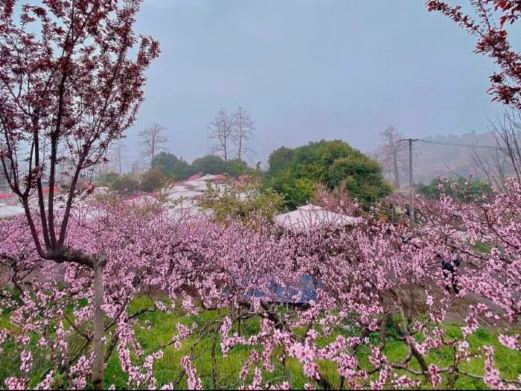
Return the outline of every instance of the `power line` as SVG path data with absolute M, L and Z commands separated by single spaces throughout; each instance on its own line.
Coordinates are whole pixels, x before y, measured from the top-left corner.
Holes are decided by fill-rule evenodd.
M 415 225 L 414 224 L 414 201 L 415 197 L 414 192 L 413 167 L 413 142 L 421 142 L 429 144 L 462 147 L 475 149 L 479 148 L 497 150 L 502 150 L 496 146 L 484 145 L 477 145 L 479 144 L 472 145 L 460 143 L 440 142 L 422 139 L 404 138 L 397 140 L 399 142 L 408 142 L 409 162 L 409 180 L 410 202 L 409 206 L 410 222 L 411 226 Z
M 502 149 L 496 146 L 486 145 L 481 145 L 475 144 L 473 145 L 460 143 L 440 142 L 422 139 L 416 139 L 419 141 L 424 143 L 440 145 L 453 146 L 471 148 L 480 148 L 498 150 L 502 150 Z

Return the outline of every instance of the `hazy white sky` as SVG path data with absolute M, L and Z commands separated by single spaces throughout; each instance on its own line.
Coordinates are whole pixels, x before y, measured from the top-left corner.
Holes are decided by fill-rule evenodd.
M 495 116 L 502 106 L 491 102 L 487 93 L 488 77 L 495 68 L 490 59 L 474 54 L 474 39 L 440 14 L 429 14 L 421 0 L 145 0 L 137 25 L 138 31 L 152 35 L 161 42 L 162 54 L 149 71 L 146 98 L 135 126 L 129 131 L 129 154 L 136 150 L 137 132 L 154 121 L 166 127 L 170 141 L 170 150 L 189 161 L 210 151 L 207 126 L 221 107 L 233 111 L 239 104 L 247 108 L 256 122 L 256 135 L 253 141 L 254 160 L 266 159 L 271 150 L 282 145 L 295 146 L 319 139 L 342 139 L 364 151 L 372 150 L 378 141 L 378 133 L 391 124 L 410 137 L 486 130 L 487 118 Z

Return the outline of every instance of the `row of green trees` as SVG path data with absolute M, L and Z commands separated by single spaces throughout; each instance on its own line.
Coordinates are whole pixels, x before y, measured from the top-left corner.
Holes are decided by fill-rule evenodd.
M 170 179 L 179 180 L 183 180 L 195 174 L 201 173 L 204 174 L 226 174 L 232 177 L 237 177 L 244 174 L 250 173 L 253 171 L 244 160 L 236 159 L 226 161 L 219 156 L 213 155 L 207 155 L 194 160 L 191 164 L 169 152 L 161 152 L 152 159 L 152 169 L 157 170 Z
M 231 177 L 237 177 L 244 174 L 257 174 L 261 188 L 266 195 L 274 191 L 283 198 L 284 207 L 291 210 L 312 200 L 319 186 L 324 186 L 329 190 L 342 188 L 352 197 L 357 199 L 366 207 L 376 202 L 391 192 L 391 186 L 384 180 L 381 167 L 377 162 L 340 140 L 328 141 L 322 140 L 295 148 L 280 147 L 270 154 L 268 170 L 264 173 L 252 168 L 245 162 L 238 159 L 226 161 L 219 156 L 208 155 L 194 160 L 191 164 L 171 153 L 162 152 L 153 158 L 151 169 L 141 175 L 126 175 L 108 174 L 99 178 L 97 182 L 121 193 L 132 193 L 137 191 L 154 192 L 166 184 L 185 179 L 197 173 L 208 174 L 225 174 Z M 446 181 L 437 177 L 430 184 L 417 186 L 418 193 L 427 198 L 438 199 L 442 193 L 464 200 L 474 200 L 493 191 L 488 183 L 477 180 L 470 181 L 460 178 L 454 181 Z
M 329 190 L 344 186 L 351 196 L 358 199 L 365 205 L 369 205 L 390 193 L 392 187 L 384 180 L 380 165 L 359 151 L 340 140 L 329 141 L 321 140 L 294 149 L 282 147 L 274 151 L 269 158 L 269 167 L 262 180 L 264 189 L 272 189 L 284 196 L 285 204 L 288 209 L 293 209 L 308 202 L 313 198 L 319 184 L 325 185 Z M 152 168 L 161 172 L 164 176 L 178 180 L 183 180 L 196 173 L 221 174 L 226 174 L 232 177 L 255 172 L 246 162 L 237 159 L 226 161 L 218 156 L 210 155 L 194 160 L 192 164 L 167 152 L 162 152 L 155 157 L 152 162 Z
M 312 200 L 318 187 L 322 185 L 331 190 L 342 187 L 354 198 L 358 199 L 363 205 L 368 206 L 390 193 L 392 187 L 384 180 L 380 164 L 340 140 L 329 141 L 321 140 L 294 149 L 282 147 L 272 152 L 269 158 L 269 169 L 263 173 L 257 168 L 253 169 L 245 162 L 238 159 L 226 161 L 219 156 L 209 155 L 194 160 L 191 164 L 169 152 L 162 152 L 153 157 L 151 169 L 140 176 L 108 174 L 99 178 L 98 182 L 122 193 L 131 193 L 139 190 L 149 192 L 156 191 L 167 183 L 186 179 L 195 174 L 225 174 L 231 177 L 236 177 L 246 174 L 256 174 L 260 179 L 261 187 L 264 192 L 274 191 L 284 198 L 284 204 L 287 209 L 293 209 Z
M 101 175 L 98 177 L 96 182 L 101 186 L 105 186 L 121 194 L 132 194 L 141 191 L 150 193 L 158 190 L 170 182 L 169 178 L 164 175 L 157 169 L 151 169 L 141 174 L 131 174 L 119 175 L 116 173 L 109 173 Z
M 101 175 L 97 178 L 97 183 L 101 186 L 105 186 L 122 194 L 131 194 L 139 191 L 150 192 L 154 192 L 166 185 L 180 180 L 184 180 L 195 174 L 225 174 L 231 177 L 237 177 L 241 175 L 254 172 L 254 170 L 248 166 L 246 162 L 237 159 L 235 160 L 224 161 L 221 157 L 213 155 L 209 155 L 196 159 L 191 164 L 169 152 L 161 152 L 154 157 L 151 168 L 141 174 L 131 174 L 119 175 L 115 173 L 109 173 Z

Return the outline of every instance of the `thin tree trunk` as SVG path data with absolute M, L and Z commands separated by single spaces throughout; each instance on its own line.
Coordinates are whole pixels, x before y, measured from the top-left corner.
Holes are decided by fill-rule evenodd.
M 400 188 L 400 184 L 399 173 L 397 158 L 397 151 L 395 150 L 393 150 L 393 168 L 394 172 L 395 186 L 398 188 Z
M 122 154 L 121 148 L 122 148 L 120 144 L 118 147 L 118 174 L 121 175 L 122 171 L 122 158 L 121 154 Z
M 240 128 L 239 139 L 239 145 L 238 156 L 239 160 L 242 160 L 242 137 L 243 139 L 242 132 L 242 128 Z
M 218 334 L 216 334 L 213 341 L 211 353 L 212 364 L 212 368 L 211 372 L 212 376 L 212 387 L 213 389 L 217 389 L 217 370 L 216 355 L 217 335 Z
M 151 159 L 150 166 L 152 167 L 153 162 L 155 154 L 155 135 L 152 136 L 151 147 Z
M 103 263 L 99 259 L 94 268 L 94 306 L 95 310 L 94 317 L 94 328 L 93 351 L 94 355 L 92 371 L 92 380 L 94 388 L 98 390 L 103 389 L 104 356 L 104 322 L 103 311 L 101 307 L 103 303 L 104 288 L 103 275 Z

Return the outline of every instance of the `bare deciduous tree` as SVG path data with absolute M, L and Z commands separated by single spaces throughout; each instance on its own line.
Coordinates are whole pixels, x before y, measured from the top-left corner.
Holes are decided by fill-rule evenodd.
M 521 183 L 521 112 L 516 110 L 507 110 L 495 121 L 490 123 L 490 131 L 494 135 L 496 142 L 496 146 L 489 148 L 488 153 L 479 152 L 477 148 L 474 148 L 473 153 L 474 161 L 487 178 L 490 184 L 503 190 L 506 179 L 510 176 L 514 176 L 519 183 Z
M 109 173 L 117 173 L 121 175 L 123 170 L 122 168 L 123 162 L 124 157 L 125 159 L 127 148 L 122 138 L 118 140 L 113 142 L 107 151 L 106 155 L 103 159 L 98 165 L 94 167 L 92 175 L 101 175 Z
M 482 148 L 474 147 L 472 153 L 474 163 L 482 173 L 491 186 L 497 189 L 504 189 L 504 185 L 507 178 L 507 162 L 504 155 L 499 148 L 491 148 L 483 152 Z
M 241 161 L 244 157 L 245 153 L 247 153 L 249 148 L 248 143 L 253 134 L 255 127 L 254 121 L 251 118 L 248 112 L 240 105 L 232 117 L 233 123 L 233 137 L 236 144 L 237 152 L 237 158 Z
M 149 158 L 151 165 L 153 160 L 157 153 L 165 150 L 165 146 L 168 142 L 168 138 L 164 134 L 165 128 L 160 125 L 156 123 L 154 123 L 142 131 L 138 134 L 142 143 L 142 153 L 143 157 Z
M 405 166 L 403 160 L 403 152 L 406 145 L 399 140 L 404 137 L 393 127 L 389 127 L 379 134 L 384 139 L 384 144 L 379 149 L 377 155 L 377 159 L 382 165 L 386 174 L 391 174 L 393 179 L 394 184 L 398 189 L 400 186 L 400 174 L 403 170 Z
M 498 120 L 496 124 L 492 124 L 492 129 L 496 138 L 497 143 L 503 153 L 510 163 L 515 174 L 517 180 L 521 185 L 521 115 L 521 111 L 511 110 L 504 111 L 503 117 Z
M 121 175 L 122 173 L 122 163 L 126 153 L 127 149 L 127 147 L 123 140 L 119 140 L 114 144 L 111 152 L 113 160 L 116 164 L 117 166 L 118 174 Z
M 131 173 L 134 174 L 138 174 L 143 172 L 144 171 L 143 162 L 139 159 L 137 160 L 133 161 L 131 165 Z
M 225 161 L 227 161 L 229 157 L 230 151 L 234 136 L 234 122 L 232 117 L 222 108 L 218 113 L 214 121 L 209 124 L 210 139 L 214 140 L 213 151 L 222 154 Z

